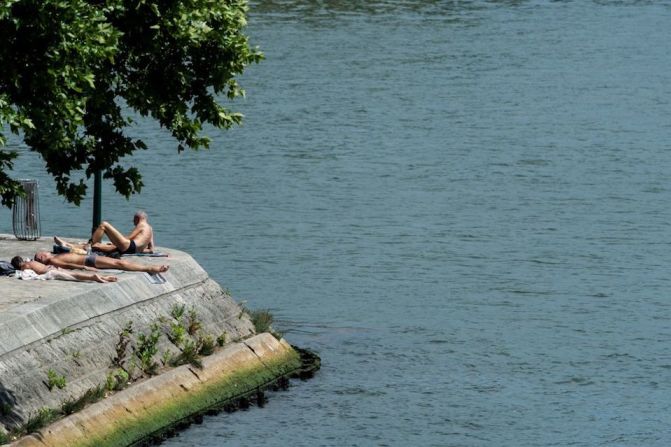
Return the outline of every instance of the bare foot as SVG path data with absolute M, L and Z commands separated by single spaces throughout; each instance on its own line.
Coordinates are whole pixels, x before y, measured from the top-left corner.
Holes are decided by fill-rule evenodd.
M 65 241 L 56 236 L 55 235 L 53 239 L 55 244 L 59 246 L 65 246 Z
M 151 266 L 149 272 L 152 273 L 157 273 L 166 272 L 169 268 L 169 266 L 167 265 L 158 265 L 156 266 Z

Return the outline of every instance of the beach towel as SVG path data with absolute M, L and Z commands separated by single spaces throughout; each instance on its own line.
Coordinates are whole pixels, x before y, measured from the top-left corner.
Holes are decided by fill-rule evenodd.
M 158 252 L 155 252 L 151 253 L 141 253 L 123 254 L 123 256 L 129 256 L 148 257 L 166 257 L 170 256 L 166 253 Z
M 17 278 L 24 280 L 58 280 L 75 281 L 79 281 L 68 273 L 57 269 L 53 269 L 43 274 L 38 274 L 34 271 L 30 269 L 24 269 L 16 272 Z

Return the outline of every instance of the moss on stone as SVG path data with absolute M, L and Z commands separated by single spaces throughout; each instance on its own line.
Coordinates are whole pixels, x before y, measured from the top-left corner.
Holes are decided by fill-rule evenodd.
M 87 437 L 71 447 L 123 447 L 133 445 L 153 434 L 179 423 L 193 415 L 210 409 L 222 406 L 230 401 L 244 396 L 253 393 L 283 376 L 291 373 L 301 368 L 301 359 L 297 352 L 291 350 L 284 355 L 264 362 L 262 367 L 244 368 L 228 374 L 222 374 L 220 379 L 211 381 L 181 396 L 149 409 L 142 415 L 129 414 L 127 419 L 115 421 L 108 425 L 104 433 L 88 433 Z

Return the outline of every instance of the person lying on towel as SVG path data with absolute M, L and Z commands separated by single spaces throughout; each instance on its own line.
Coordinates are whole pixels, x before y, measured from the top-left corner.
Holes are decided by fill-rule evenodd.
M 17 256 L 15 256 L 11 261 L 12 266 L 16 269 L 18 276 L 22 279 L 64 280 L 73 281 L 90 281 L 102 283 L 113 282 L 117 282 L 117 277 L 113 275 L 104 275 L 92 272 L 82 272 L 66 271 L 61 268 L 53 266 L 45 266 L 44 264 Z
M 54 254 L 44 251 L 35 253 L 34 262 L 41 263 L 44 267 L 51 266 L 67 269 L 80 269 L 92 271 L 96 271 L 99 269 L 112 269 L 152 273 L 156 273 L 165 272 L 169 269 L 169 265 L 163 265 L 141 264 L 121 259 L 116 259 L 104 256 L 99 256 L 95 254 L 90 254 L 86 255 L 73 253 Z M 45 269 L 37 266 L 40 271 L 33 269 L 39 274 Z

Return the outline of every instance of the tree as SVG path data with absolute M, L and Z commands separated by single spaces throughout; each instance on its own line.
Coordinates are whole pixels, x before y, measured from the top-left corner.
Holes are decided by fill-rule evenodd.
M 0 0 L 0 128 L 22 136 L 29 148 L 42 156 L 48 172 L 54 176 L 58 193 L 78 206 L 87 191 L 86 180 L 97 172 L 114 183 L 116 190 L 127 198 L 143 188 L 142 178 L 136 167 L 124 167 L 120 162 L 124 156 L 148 147 L 144 142 L 127 135 L 133 113 L 153 117 L 176 138 L 178 151 L 208 147 L 210 139 L 202 133 L 203 124 L 208 123 L 220 129 L 241 123 L 242 115 L 223 106 L 220 101 L 233 99 L 244 94 L 236 79 L 250 63 L 259 62 L 263 56 L 257 48 L 252 48 L 243 32 L 246 23 L 247 3 L 242 0 Z M 2 148 L 6 142 L 4 134 L 0 133 L 0 194 L 4 206 L 11 206 L 21 186 L 9 175 L 17 153 Z

